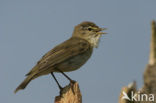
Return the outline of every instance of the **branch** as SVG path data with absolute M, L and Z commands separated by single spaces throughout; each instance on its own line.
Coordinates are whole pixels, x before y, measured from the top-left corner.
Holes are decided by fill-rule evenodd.
M 149 64 L 147 64 L 147 66 L 144 72 L 144 83 L 143 87 L 139 90 L 136 91 L 134 95 L 136 94 L 136 96 L 139 95 L 140 97 L 140 94 L 145 94 L 149 96 L 150 96 L 150 94 L 154 95 L 155 97 L 154 96 L 154 101 L 144 101 L 146 100 L 140 101 L 128 101 L 124 100 L 123 102 L 122 98 L 121 100 L 122 96 L 120 93 L 119 103 L 156 103 L 156 22 L 154 21 L 152 21 L 151 26 L 152 29 L 150 30 L 152 30 L 151 37 L 150 49 L 149 60 Z M 132 88 L 124 87 L 124 89 L 122 89 L 121 94 L 123 91 L 127 91 L 125 92 L 128 94 L 128 98 L 129 96 L 130 98 L 129 93 L 134 90 L 130 89 Z
M 156 25 L 155 21 L 152 21 L 151 25 L 151 29 L 152 33 L 151 31 L 151 37 L 150 50 L 149 60 L 149 64 L 152 65 L 156 63 Z
M 136 92 L 136 82 L 135 81 L 131 83 L 127 86 L 124 86 L 121 90 L 119 99 L 119 103 L 129 103 L 131 102 L 127 99 L 123 99 L 124 94 L 125 92 L 128 96 L 130 100 L 131 96 L 131 92 L 132 90 L 135 94 Z
M 72 84 L 71 83 L 65 87 L 60 91 L 60 95 L 55 97 L 55 103 L 82 103 L 82 96 L 80 91 L 79 86 L 77 82 L 76 82 Z

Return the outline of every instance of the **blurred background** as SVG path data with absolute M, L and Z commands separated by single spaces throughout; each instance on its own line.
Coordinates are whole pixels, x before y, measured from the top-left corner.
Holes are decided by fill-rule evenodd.
M 139 89 L 143 83 L 142 76 L 145 67 L 148 62 L 150 38 L 150 24 L 153 19 L 156 19 L 156 1 L 154 0 L 63 0 L 0 0 L 0 103 L 53 103 L 55 96 L 59 95 L 59 90 L 51 75 L 43 76 L 31 82 L 24 91 L 20 91 L 16 94 L 13 93 L 14 89 L 22 82 L 25 77 L 24 76 L 36 63 L 44 54 L 58 44 L 66 40 L 71 36 L 74 26 L 84 21 L 90 21 L 95 22 L 98 26 L 107 28 L 108 35 L 102 36 L 99 48 L 95 50 L 90 60 L 78 70 L 73 72 L 67 73 L 71 78 L 79 82 L 80 87 L 83 98 L 83 103 L 101 103 L 104 101 L 110 103 L 117 103 L 121 87 L 125 86 L 136 79 Z M 58 79 L 63 87 L 69 83 L 61 74 L 56 74 Z

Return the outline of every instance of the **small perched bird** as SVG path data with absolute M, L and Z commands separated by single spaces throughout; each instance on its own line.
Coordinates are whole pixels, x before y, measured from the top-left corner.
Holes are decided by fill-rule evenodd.
M 72 82 L 72 79 L 71 79 L 65 74 L 62 72 L 68 72 L 76 70 L 86 63 L 86 62 L 90 57 L 92 53 L 94 47 L 98 47 L 99 40 L 102 34 L 107 34 L 104 32 L 100 32 L 106 29 L 105 28 L 101 28 L 96 25 L 95 23 L 86 21 L 81 23 L 76 26 L 75 27 L 71 38 L 70 38 L 64 42 L 58 45 L 44 55 L 30 71 L 30 72 L 25 75 L 27 76 L 25 79 L 16 89 L 14 92 L 16 93 L 18 90 L 23 89 L 25 88 L 30 81 L 40 76 L 49 74 L 50 73 L 54 78 L 60 89 L 62 88 L 59 84 L 55 77 L 53 73 L 56 72 L 62 73 L 68 79 Z

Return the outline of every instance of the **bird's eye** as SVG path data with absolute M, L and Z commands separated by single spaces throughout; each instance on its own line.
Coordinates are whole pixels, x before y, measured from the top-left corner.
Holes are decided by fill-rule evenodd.
M 90 27 L 87 29 L 90 31 L 93 29 Z

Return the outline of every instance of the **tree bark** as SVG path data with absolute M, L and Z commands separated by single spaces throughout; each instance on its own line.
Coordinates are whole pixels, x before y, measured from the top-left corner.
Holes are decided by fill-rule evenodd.
M 82 103 L 82 96 L 80 91 L 79 86 L 77 82 L 73 83 L 71 83 L 65 87 L 60 91 L 60 95 L 55 97 L 55 102 L 53 103 Z

